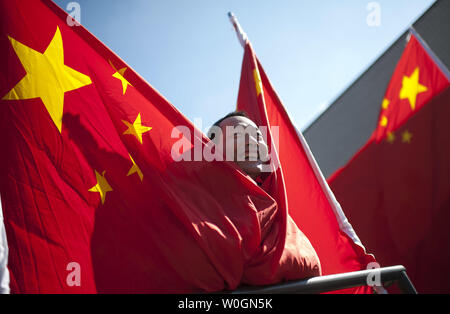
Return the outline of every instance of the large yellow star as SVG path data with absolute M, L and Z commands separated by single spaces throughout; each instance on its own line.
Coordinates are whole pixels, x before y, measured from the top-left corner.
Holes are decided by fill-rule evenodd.
M 146 126 L 142 125 L 140 112 L 135 120 L 132 125 L 130 122 L 123 120 L 121 121 L 129 128 L 122 134 L 127 134 L 134 135 L 138 140 L 143 145 L 142 134 L 147 132 L 151 130 L 153 128 Z
M 121 82 L 122 83 L 123 95 L 125 95 L 128 85 L 133 86 L 133 85 L 128 82 L 124 77 L 125 72 L 127 69 L 127 67 L 117 70 L 111 62 L 110 60 L 109 62 L 110 64 L 116 72 L 112 75 L 115 78 L 119 79 Z
M 402 87 L 399 95 L 400 99 L 408 99 L 412 110 L 415 110 L 416 104 L 417 94 L 427 91 L 427 87 L 419 83 L 419 68 L 418 66 L 410 76 L 403 76 Z
M 128 176 L 130 176 L 132 174 L 137 173 L 141 181 L 143 180 L 143 174 L 142 172 L 135 162 L 131 156 L 132 155 L 129 155 L 130 159 L 133 164 L 133 165 L 130 169 L 127 175 Z
M 64 94 L 69 91 L 77 89 L 92 83 L 89 77 L 69 67 L 64 64 L 64 53 L 62 37 L 58 26 L 55 35 L 43 54 L 23 44 L 8 36 L 9 40 L 22 64 L 27 73 L 2 99 L 5 100 L 15 100 L 40 98 L 45 106 L 57 128 L 61 133 L 64 98 Z
M 113 191 L 112 187 L 109 184 L 105 177 L 105 172 L 104 170 L 102 174 L 99 174 L 95 169 L 95 173 L 97 182 L 97 184 L 88 190 L 91 192 L 96 192 L 100 193 L 101 199 L 102 204 L 104 204 L 107 192 Z

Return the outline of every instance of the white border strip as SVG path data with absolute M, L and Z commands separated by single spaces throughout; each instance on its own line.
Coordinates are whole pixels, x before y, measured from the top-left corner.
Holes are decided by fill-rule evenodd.
M 298 136 L 307 156 L 309 162 L 320 185 L 327 198 L 327 199 L 331 206 L 338 222 L 340 229 L 344 232 L 352 239 L 354 243 L 365 249 L 360 240 L 344 213 L 339 203 L 336 199 L 323 175 L 302 133 L 296 129 Z
M 5 228 L 3 220 L 3 215 L 2 211 L 1 198 L 0 201 L 0 294 L 10 294 L 9 279 L 9 272 L 7 267 L 8 257 L 8 247 Z

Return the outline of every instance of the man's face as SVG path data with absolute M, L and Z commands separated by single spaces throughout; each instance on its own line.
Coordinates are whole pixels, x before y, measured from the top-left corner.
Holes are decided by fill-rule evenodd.
M 236 162 L 240 168 L 250 176 L 254 178 L 260 174 L 262 165 L 268 158 L 268 151 L 267 146 L 259 129 L 253 121 L 245 117 L 239 116 L 234 116 L 227 118 L 220 123 L 220 128 L 222 131 L 222 135 L 220 140 L 222 140 L 225 154 L 227 160 L 232 160 Z

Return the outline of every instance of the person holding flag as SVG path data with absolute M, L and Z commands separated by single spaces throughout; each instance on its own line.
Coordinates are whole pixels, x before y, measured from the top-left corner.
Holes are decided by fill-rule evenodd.
M 249 118 L 227 117 L 219 126 L 243 124 L 267 128 L 266 134 L 257 132 L 253 140 L 271 154 L 267 177 L 241 171 L 243 165 L 215 160 L 174 160 L 174 146 L 179 140 L 184 143 L 176 153 L 180 155 L 195 153 L 195 148 L 214 150 L 214 144 L 168 101 L 114 53 L 82 26 L 72 27 L 67 24 L 67 14 L 50 0 L 0 0 L 0 142 L 2 149 L 0 160 L 0 190 L 8 248 L 9 285 L 12 293 L 192 293 L 234 290 L 242 285 L 266 285 L 323 274 L 334 274 L 364 269 L 376 259 L 365 250 L 332 194 L 302 136 L 294 127 L 257 59 L 248 40 L 238 32 L 245 49 L 237 107 L 238 111 L 245 111 Z M 343 291 L 371 293 L 371 286 Z M 181 127 L 188 130 L 193 138 L 176 131 Z M 256 168 L 262 170 L 266 163 L 257 163 Z M 258 157 L 265 162 L 265 152 Z
M 273 157 L 272 162 L 276 161 L 278 166 L 275 171 L 276 175 L 273 184 L 273 197 L 310 241 L 320 259 L 322 274 L 327 275 L 362 270 L 377 264 L 374 255 L 366 253 L 364 247 L 346 217 L 340 205 L 336 200 L 320 170 L 303 136 L 292 123 L 284 107 L 264 71 L 253 50 L 251 43 L 233 13 L 229 12 L 229 18 L 235 29 L 239 41 L 244 49 L 244 53 L 237 104 L 237 110 L 244 111 L 257 126 L 263 126 L 268 130 L 265 139 Z M 372 287 L 348 289 L 344 292 L 367 293 L 372 293 Z M 277 135 L 271 134 L 272 126 L 276 126 Z M 385 289 L 377 288 L 381 293 Z
M 228 161 L 232 161 L 260 187 L 275 199 L 278 193 L 276 184 L 277 180 L 277 162 L 273 155 L 269 153 L 262 133 L 255 123 L 249 119 L 245 112 L 234 111 L 219 120 L 208 130 L 208 135 L 215 144 L 215 148 L 221 151 Z M 269 252 L 273 250 L 279 252 L 275 260 L 278 267 L 269 269 L 259 266 L 255 267 L 251 274 L 258 279 L 258 285 L 265 285 L 275 280 L 280 281 L 285 278 L 298 279 L 320 276 L 321 272 L 320 261 L 309 240 L 297 226 L 289 215 L 285 218 L 286 212 L 278 210 L 274 215 L 274 221 L 281 221 L 280 225 L 272 224 L 268 218 L 262 225 L 262 233 L 267 239 L 275 237 L 269 241 L 273 246 L 262 247 L 262 258 L 267 258 Z M 254 263 L 258 265 L 265 265 L 255 258 Z M 280 226 L 286 230 L 272 230 Z M 246 285 L 248 279 L 244 277 L 242 283 Z M 285 236 L 274 237 L 278 233 Z M 255 284 L 254 279 L 248 281 Z M 271 233 L 267 231 L 272 229 Z
M 8 248 L 9 285 L 12 293 L 188 293 L 233 290 L 243 284 L 252 285 L 271 284 L 320 274 L 319 263 L 310 245 L 305 241 L 310 264 L 298 247 L 285 246 L 287 238 L 303 237 L 289 220 L 281 178 L 274 181 L 276 189 L 271 196 L 256 184 L 234 164 L 217 161 L 176 161 L 172 156 L 174 144 L 181 139 L 188 149 L 178 151 L 179 155 L 192 152 L 191 147 L 212 148 L 213 144 L 206 136 L 198 132 L 192 123 L 130 67 L 82 26 L 72 27 L 66 23 L 67 14 L 50 0 L 0 0 L 0 142 L 2 149 L 0 160 L 0 190 Z M 178 127 L 183 127 L 195 136 L 188 138 L 177 132 L 178 138 L 170 137 Z

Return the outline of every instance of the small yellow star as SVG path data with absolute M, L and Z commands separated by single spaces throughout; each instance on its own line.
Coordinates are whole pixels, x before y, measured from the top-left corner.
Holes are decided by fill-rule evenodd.
M 257 95 L 258 97 L 262 92 L 262 84 L 259 72 L 257 68 L 255 68 L 253 72 L 253 73 L 255 84 Z
M 132 125 L 129 121 L 122 120 L 122 122 L 129 128 L 122 134 L 127 134 L 134 135 L 138 140 L 143 145 L 142 134 L 147 132 L 151 130 L 153 128 L 146 126 L 142 125 L 140 112 Z
M 396 138 L 394 133 L 392 132 L 387 132 L 387 139 L 386 137 L 387 142 L 392 144 L 395 140 L 395 138 Z
M 382 107 L 383 109 L 387 109 L 389 105 L 390 101 L 388 99 L 384 98 L 382 103 Z
M 143 180 L 143 174 L 142 172 L 135 162 L 131 156 L 132 155 L 129 155 L 130 159 L 133 164 L 133 165 L 130 169 L 127 175 L 128 176 L 130 176 L 132 174 L 137 173 L 141 181 Z
M 97 184 L 88 190 L 91 192 L 96 192 L 100 193 L 101 199 L 102 204 L 104 204 L 107 192 L 113 191 L 112 187 L 110 186 L 105 177 L 105 171 L 100 175 L 95 169 L 95 173 L 97 182 Z
M 427 87 L 419 83 L 419 67 L 417 67 L 409 77 L 404 75 L 402 85 L 399 96 L 400 99 L 408 99 L 412 110 L 415 110 L 416 104 L 417 94 L 427 91 Z
M 115 78 L 119 79 L 121 82 L 122 83 L 123 95 L 125 95 L 128 85 L 133 86 L 132 84 L 127 81 L 124 77 L 125 71 L 128 69 L 125 67 L 123 68 L 118 70 L 115 68 L 111 61 L 109 61 L 110 64 L 116 72 L 112 75 Z
M 407 130 L 405 130 L 402 134 L 402 142 L 405 143 L 411 143 L 412 137 L 413 137 L 412 133 L 411 133 Z
M 381 118 L 380 123 L 381 126 L 386 127 L 388 122 L 388 121 L 387 117 L 383 115 Z

